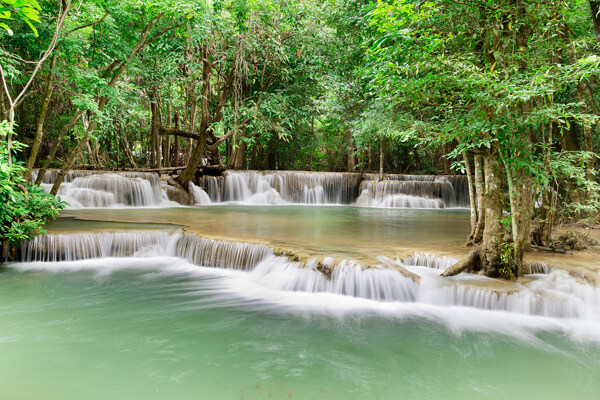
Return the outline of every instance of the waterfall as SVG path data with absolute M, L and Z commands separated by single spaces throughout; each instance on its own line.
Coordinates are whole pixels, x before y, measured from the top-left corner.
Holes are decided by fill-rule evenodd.
M 360 186 L 360 194 L 355 205 L 366 207 L 386 207 L 421 208 L 469 207 L 468 184 L 464 176 L 404 175 L 385 174 L 384 180 L 379 181 L 377 176 L 373 174 L 365 174 L 364 179 Z
M 504 283 L 499 286 L 498 281 L 472 274 L 463 274 L 450 278 L 440 278 L 439 272 L 456 261 L 451 258 L 416 254 L 396 262 L 403 268 L 420 277 L 419 283 L 397 270 L 378 265 L 366 267 L 348 259 L 335 264 L 329 260 L 326 265 L 315 261 L 295 262 L 285 257 L 274 255 L 272 249 L 264 245 L 205 239 L 192 234 L 144 231 L 146 232 L 114 232 L 43 235 L 23 244 L 20 252 L 22 261 L 30 263 L 72 261 L 93 258 L 118 257 L 145 257 L 168 256 L 182 258 L 195 265 L 206 267 L 246 270 L 240 278 L 257 286 L 258 290 L 252 293 L 260 293 L 261 288 L 286 292 L 324 293 L 368 299 L 376 302 L 393 303 L 415 303 L 438 307 L 462 307 L 546 317 L 600 319 L 600 287 L 578 280 L 562 270 L 552 270 L 545 274 L 530 275 L 531 280 L 520 283 Z
M 195 204 L 198 205 L 210 204 L 212 203 L 211 199 L 207 193 L 201 188 L 196 186 L 193 182 L 190 182 L 189 185 L 190 193 L 192 197 Z
M 206 192 L 210 199 L 212 203 L 218 203 L 222 201 L 223 195 L 225 178 L 221 176 L 211 176 L 205 175 L 200 178 L 199 182 L 199 186 Z
M 70 171 L 66 176 L 58 191 L 57 195 L 70 204 L 69 208 L 102 208 L 174 206 L 178 204 L 167 199 L 166 193 L 162 190 L 158 174 L 133 172 L 98 173 L 93 171 Z M 42 187 L 49 192 L 59 172 L 51 169 L 44 175 Z M 36 176 L 38 171 L 34 171 Z
M 251 269 L 272 252 L 270 248 L 264 245 L 207 239 L 190 234 L 145 231 L 140 232 L 113 232 L 41 235 L 34 238 L 30 241 L 23 243 L 20 250 L 22 262 L 49 262 L 72 261 L 95 258 L 118 257 L 141 257 L 170 256 L 183 258 L 194 264 L 209 267 L 214 267 L 240 269 Z
M 224 196 L 224 201 L 231 201 L 264 204 L 282 204 L 286 203 L 303 204 L 350 204 L 355 200 L 358 186 L 361 178 L 361 174 L 335 173 L 323 173 L 284 171 L 269 171 L 265 172 L 251 171 L 228 171 L 225 179 Z
M 451 176 L 386 174 L 381 182 L 376 174 L 282 171 L 227 171 L 224 176 L 203 176 L 190 186 L 190 192 L 195 204 L 205 204 L 227 202 L 239 202 L 249 204 L 310 204 L 315 205 L 352 204 L 362 207 L 404 208 L 438 208 L 470 206 L 467 180 L 465 176 Z M 180 205 L 168 200 L 166 193 L 161 187 L 158 175 L 152 173 L 118 172 L 70 171 L 65 177 L 58 194 L 74 208 L 151 207 Z M 48 170 L 44 176 L 42 187 L 48 192 L 59 173 L 55 170 Z M 37 177 L 38 171 L 33 171 L 33 180 Z
M 289 262 L 280 258 L 270 258 L 259 264 L 252 272 L 253 277 L 260 284 L 274 289 L 286 291 L 296 291 L 312 293 L 330 293 L 340 295 L 363 298 L 383 302 L 410 302 L 415 301 L 419 289 L 417 283 L 396 271 L 384 269 L 380 267 L 372 268 L 366 268 L 355 262 L 346 260 L 332 267 L 330 279 L 318 270 L 315 262 L 310 262 L 306 264 Z
M 225 177 L 203 176 L 198 185 L 205 190 L 212 202 L 241 202 L 249 204 L 353 204 L 363 207 L 424 208 L 470 207 L 467 179 L 463 176 L 407 175 L 387 174 L 380 183 L 376 174 L 299 172 L 295 171 L 228 171 Z

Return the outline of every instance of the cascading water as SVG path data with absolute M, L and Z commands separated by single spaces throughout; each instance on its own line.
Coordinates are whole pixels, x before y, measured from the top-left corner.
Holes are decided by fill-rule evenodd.
M 210 204 L 212 203 L 211 199 L 208 195 L 202 188 L 198 187 L 192 182 L 191 181 L 189 185 L 190 193 L 194 202 L 194 204 L 199 205 L 203 205 Z
M 467 274 L 448 279 L 439 277 L 440 271 L 455 262 L 452 258 L 418 254 L 396 261 L 397 270 L 380 266 L 366 267 L 351 261 L 343 261 L 335 265 L 324 266 L 316 261 L 294 262 L 284 257 L 275 255 L 269 247 L 262 245 L 205 239 L 186 233 L 147 232 L 107 233 L 87 233 L 39 236 L 21 246 L 21 255 L 23 262 L 56 262 L 111 257 L 143 257 L 166 256 L 182 258 L 195 265 L 206 267 L 248 270 L 241 279 L 256 286 L 282 292 L 326 293 L 366 299 L 386 303 L 411 303 L 441 307 L 466 307 L 476 309 L 557 318 L 600 319 L 600 288 L 577 280 L 561 269 L 547 273 L 532 275 L 529 282 L 498 287 L 493 279 Z M 418 283 L 400 270 L 407 270 L 419 277 Z M 253 296 L 261 296 L 259 290 L 254 292 Z M 393 261 L 382 259 L 384 265 Z
M 376 174 L 299 172 L 293 171 L 228 171 L 225 176 L 204 176 L 190 186 L 190 193 L 194 204 L 202 205 L 225 202 L 239 202 L 249 204 L 312 204 L 317 205 L 340 204 L 353 204 L 363 207 L 406 208 L 425 208 L 470 207 L 466 176 L 403 175 L 387 174 L 381 182 Z M 66 176 L 58 194 L 74 208 L 97 208 L 175 206 L 180 204 L 169 201 L 157 174 L 120 172 L 116 173 L 100 173 L 89 171 L 71 171 Z M 48 192 L 57 176 L 57 171 L 49 169 L 44 176 L 42 186 Z M 37 171 L 33 172 L 33 180 L 37 175 Z
M 69 208 L 100 208 L 135 207 L 177 206 L 177 203 L 169 201 L 165 193 L 161 188 L 160 181 L 157 174 L 132 172 L 104 173 L 98 173 L 91 171 L 71 171 L 66 176 L 58 191 L 57 195 L 69 204 Z M 57 176 L 57 171 L 47 171 L 44 176 L 42 186 L 46 192 L 50 190 Z M 33 178 L 34 181 L 38 171 L 34 171 Z
M 356 197 L 356 191 L 361 178 L 361 174 L 299 172 L 289 171 L 271 171 L 267 172 L 249 171 L 228 171 L 225 180 L 223 201 L 244 202 L 262 204 L 281 204 L 285 203 L 306 204 L 351 204 Z
M 142 257 L 165 256 L 179 257 L 197 265 L 212 267 L 240 269 L 251 269 L 267 256 L 272 254 L 272 250 L 268 247 L 263 245 L 206 239 L 190 234 L 144 231 L 142 232 L 114 232 L 42 235 L 22 244 L 21 249 L 21 257 L 24 262 L 49 262 L 72 261 L 95 258 L 118 257 Z
M 221 176 L 213 176 L 205 175 L 200 178 L 199 185 L 208 195 L 212 203 L 218 203 L 222 201 L 223 196 L 224 184 L 225 178 Z
M 464 176 L 402 175 L 385 175 L 385 179 L 379 183 L 377 175 L 352 173 L 322 173 L 287 171 L 228 171 L 225 177 L 203 176 L 198 183 L 206 192 L 213 203 L 224 202 L 240 202 L 250 204 L 353 204 L 364 207 L 423 208 L 470 207 L 467 182 Z
M 469 207 L 468 185 L 464 176 L 401 175 L 385 175 L 384 180 L 380 181 L 377 175 L 365 174 L 364 179 L 360 186 L 360 194 L 355 205 L 367 207 L 434 208 L 457 207 Z

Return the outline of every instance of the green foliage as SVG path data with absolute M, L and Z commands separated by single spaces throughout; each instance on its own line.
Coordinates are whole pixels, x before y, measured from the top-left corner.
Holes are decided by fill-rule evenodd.
M 23 240 L 26 240 L 37 234 L 45 233 L 43 227 L 48 220 L 55 217 L 63 209 L 66 204 L 53 196 L 44 193 L 40 187 L 25 181 L 22 177 L 24 170 L 22 164 L 18 163 L 9 166 L 7 148 L 4 139 L 8 132 L 8 123 L 5 121 L 0 123 L 0 201 L 3 205 L 0 209 L 0 243 L 8 242 L 9 244 L 16 245 Z M 17 142 L 12 142 L 13 149 L 17 152 L 22 151 L 24 146 Z
M 25 22 L 34 33 L 37 38 L 38 35 L 38 31 L 32 23 L 32 21 L 39 22 L 39 12 L 41 11 L 41 7 L 36 0 L 2 0 L 0 3 L 0 20 L 10 21 L 11 20 L 16 20 Z M 8 33 L 9 35 L 13 35 L 13 31 L 6 22 L 0 22 L 0 28 L 4 28 Z

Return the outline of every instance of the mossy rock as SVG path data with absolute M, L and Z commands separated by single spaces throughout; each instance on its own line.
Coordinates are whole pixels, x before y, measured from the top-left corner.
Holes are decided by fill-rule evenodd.
M 167 196 L 169 200 L 174 201 L 180 204 L 185 205 L 190 205 L 190 197 L 188 193 L 184 190 L 182 188 L 169 185 L 163 186 L 166 190 Z
M 595 240 L 584 234 L 580 232 L 572 231 L 567 231 L 559 236 L 551 239 L 551 246 L 556 249 L 572 250 L 579 251 L 587 250 L 589 248 L 596 248 L 599 243 Z

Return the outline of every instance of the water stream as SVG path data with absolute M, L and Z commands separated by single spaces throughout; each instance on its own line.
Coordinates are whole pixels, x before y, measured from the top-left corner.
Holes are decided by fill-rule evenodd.
M 532 399 L 593 399 L 600 390 L 600 268 L 588 260 L 583 273 L 542 263 L 533 264 L 529 275 L 518 282 L 503 282 L 465 273 L 449 279 L 439 277 L 440 272 L 469 250 L 462 245 L 469 226 L 462 178 L 394 175 L 379 183 L 373 175 L 264 172 L 229 172 L 226 177 L 205 177 L 190 188 L 197 207 L 172 206 L 156 178 L 141 175 L 73 173 L 61 191 L 79 204 L 47 227 L 50 232 L 20 246 L 19 259 L 0 268 L 0 398 L 17 399 L 241 399 L 439 399 Z M 574 261 L 564 255 L 561 262 Z

